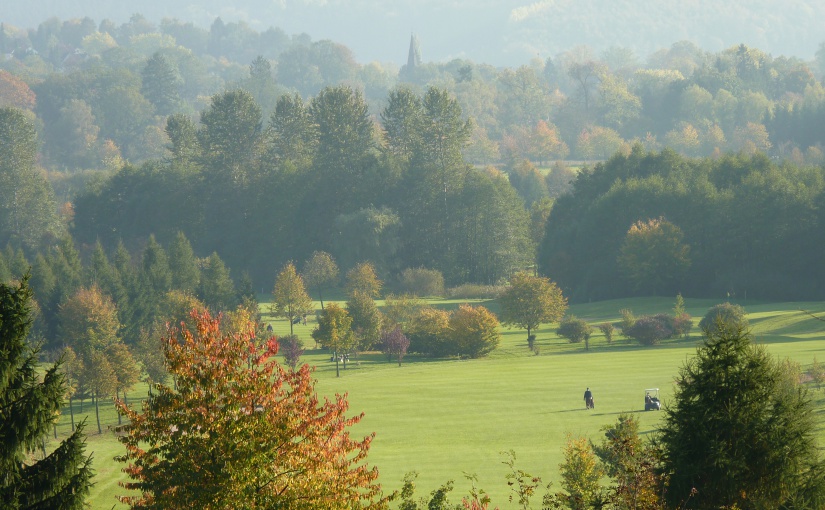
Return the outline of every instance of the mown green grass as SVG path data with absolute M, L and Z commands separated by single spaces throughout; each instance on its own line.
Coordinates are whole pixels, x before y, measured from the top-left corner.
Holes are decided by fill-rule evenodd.
M 310 316 L 308 326 L 294 325 L 294 330 L 308 349 L 302 360 L 316 367 L 317 389 L 322 396 L 347 392 L 352 414 L 366 414 L 353 433 L 359 435 L 376 434 L 369 456 L 370 464 L 378 466 L 384 488 L 388 492 L 400 488 L 405 472 L 418 471 L 417 492 L 422 497 L 448 480 L 455 480 L 454 501 L 470 489 L 464 473 L 477 476 L 479 486 L 488 492 L 500 507 L 509 509 L 502 452 L 512 450 L 516 455 L 516 466 L 547 481 L 557 481 L 562 447 L 568 434 L 600 440 L 601 428 L 614 422 L 621 412 L 638 412 L 643 434 L 654 432 L 663 413 L 643 411 L 644 389 L 657 386 L 666 405 L 672 394 L 674 378 L 687 358 L 693 355 L 700 339 L 695 329 L 691 338 L 668 341 L 659 346 L 645 349 L 617 336 L 610 346 L 596 329 L 589 350 L 556 337 L 551 326 L 539 328 L 536 344 L 541 354 L 535 355 L 527 349 L 525 330 L 502 329 L 502 345 L 487 358 L 476 360 L 423 360 L 409 355 L 400 368 L 378 353 L 364 353 L 337 377 L 328 353 L 314 348 L 310 335 L 315 319 Z M 825 303 L 749 303 L 742 303 L 748 311 L 755 339 L 780 358 L 788 357 L 806 366 L 815 358 L 825 361 L 825 323 L 812 318 L 801 309 L 825 317 Z M 123 450 L 111 433 L 97 434 L 93 411 L 89 416 L 89 450 L 94 452 L 97 475 L 91 508 L 113 508 L 115 495 L 124 493 L 117 486 L 122 466 L 110 460 Z M 617 322 L 624 307 L 639 315 L 671 311 L 673 300 L 664 297 L 600 302 L 573 306 L 570 311 L 594 325 L 607 321 Z M 820 424 L 820 443 L 825 445 L 825 400 L 821 391 L 811 391 Z M 688 311 L 697 321 L 716 300 L 686 300 Z M 273 320 L 263 302 L 264 320 L 271 323 L 277 335 L 289 334 L 289 326 L 284 320 Z M 584 410 L 582 395 L 588 385 L 594 391 L 596 410 Z M 103 406 L 101 418 L 107 425 L 118 422 L 111 405 Z M 68 413 L 64 413 L 59 434 L 68 434 Z M 454 308 L 464 300 L 437 302 L 439 306 Z M 145 395 L 145 386 L 132 391 L 132 396 Z M 496 302 L 483 303 L 496 312 Z

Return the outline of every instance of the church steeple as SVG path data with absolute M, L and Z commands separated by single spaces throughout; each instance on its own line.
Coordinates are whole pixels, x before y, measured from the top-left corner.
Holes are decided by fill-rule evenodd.
M 409 50 L 407 66 L 410 70 L 420 65 L 421 63 L 421 57 L 419 43 L 417 38 L 415 34 L 411 34 L 411 37 Z

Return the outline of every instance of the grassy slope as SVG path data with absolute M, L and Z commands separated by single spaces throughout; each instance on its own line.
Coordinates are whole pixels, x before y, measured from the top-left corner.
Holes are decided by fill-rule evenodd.
M 659 387 L 665 405 L 672 393 L 673 380 L 683 362 L 694 353 L 699 339 L 696 333 L 688 340 L 674 340 L 653 348 L 640 348 L 620 338 L 608 346 L 599 332 L 592 338 L 590 352 L 556 337 L 548 326 L 538 331 L 539 357 L 527 351 L 525 331 L 503 329 L 502 345 L 486 359 L 466 361 L 429 361 L 408 357 L 401 368 L 377 354 L 365 354 L 337 378 L 328 354 L 316 349 L 308 334 L 314 326 L 312 319 L 307 326 L 295 325 L 295 331 L 309 349 L 302 361 L 316 366 L 317 388 L 320 394 L 348 393 L 352 413 L 366 413 L 355 434 L 377 433 L 368 460 L 380 468 L 382 485 L 389 491 L 399 488 L 404 472 L 419 471 L 418 495 L 422 496 L 448 480 L 456 480 L 455 501 L 470 488 L 463 473 L 478 475 L 478 484 L 503 508 L 507 507 L 506 467 L 501 464 L 503 451 L 514 450 L 517 467 L 547 480 L 556 480 L 562 447 L 567 434 L 588 436 L 598 441 L 600 427 L 614 422 L 620 412 L 638 412 L 644 434 L 655 430 L 662 413 L 643 412 L 644 388 Z M 825 326 L 799 310 L 803 309 L 825 316 L 825 303 L 746 303 L 755 338 L 778 357 L 788 357 L 808 366 L 815 356 L 825 361 Z M 89 450 L 95 453 L 96 484 L 91 502 L 92 508 L 113 508 L 115 494 L 119 494 L 120 465 L 110 460 L 123 450 L 105 427 L 118 421 L 110 403 L 103 408 L 104 434 L 98 436 L 93 412 L 89 415 Z M 594 324 L 619 320 L 619 309 L 631 308 L 637 315 L 670 311 L 673 299 L 648 299 L 612 301 L 573 306 L 572 312 Z M 715 300 L 687 300 L 688 312 L 698 319 Z M 596 410 L 585 411 L 581 395 L 587 385 L 594 391 Z M 265 316 L 273 324 L 276 334 L 289 334 L 288 323 Z M 820 418 L 825 409 L 822 392 L 812 392 Z M 68 412 L 62 418 L 59 435 L 69 433 Z M 825 445 L 825 426 L 821 426 L 819 439 Z M 133 395 L 145 394 L 145 386 L 134 389 Z M 438 302 L 451 309 L 460 302 Z M 496 312 L 495 301 L 486 304 Z

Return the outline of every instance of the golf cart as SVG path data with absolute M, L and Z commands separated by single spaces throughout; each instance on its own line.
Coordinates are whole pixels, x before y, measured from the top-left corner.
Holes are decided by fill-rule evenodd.
M 645 389 L 645 411 L 653 410 L 657 410 L 657 411 L 661 409 L 661 404 L 659 398 L 659 389 L 657 388 Z

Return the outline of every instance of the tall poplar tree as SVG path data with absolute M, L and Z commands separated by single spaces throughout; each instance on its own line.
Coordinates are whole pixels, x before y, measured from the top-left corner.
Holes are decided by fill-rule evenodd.
M 46 436 L 57 419 L 67 391 L 65 379 L 58 363 L 47 369 L 40 379 L 37 367 L 37 352 L 25 341 L 31 326 L 31 291 L 28 285 L 28 277 L 24 277 L 21 283 L 14 285 L 0 284 L 0 402 L 0 500 L 4 508 L 42 508 L 75 509 L 84 508 L 84 501 L 91 485 L 91 457 L 84 456 L 85 440 L 82 424 L 52 452 L 40 461 L 32 462 L 30 454 L 41 447 Z

